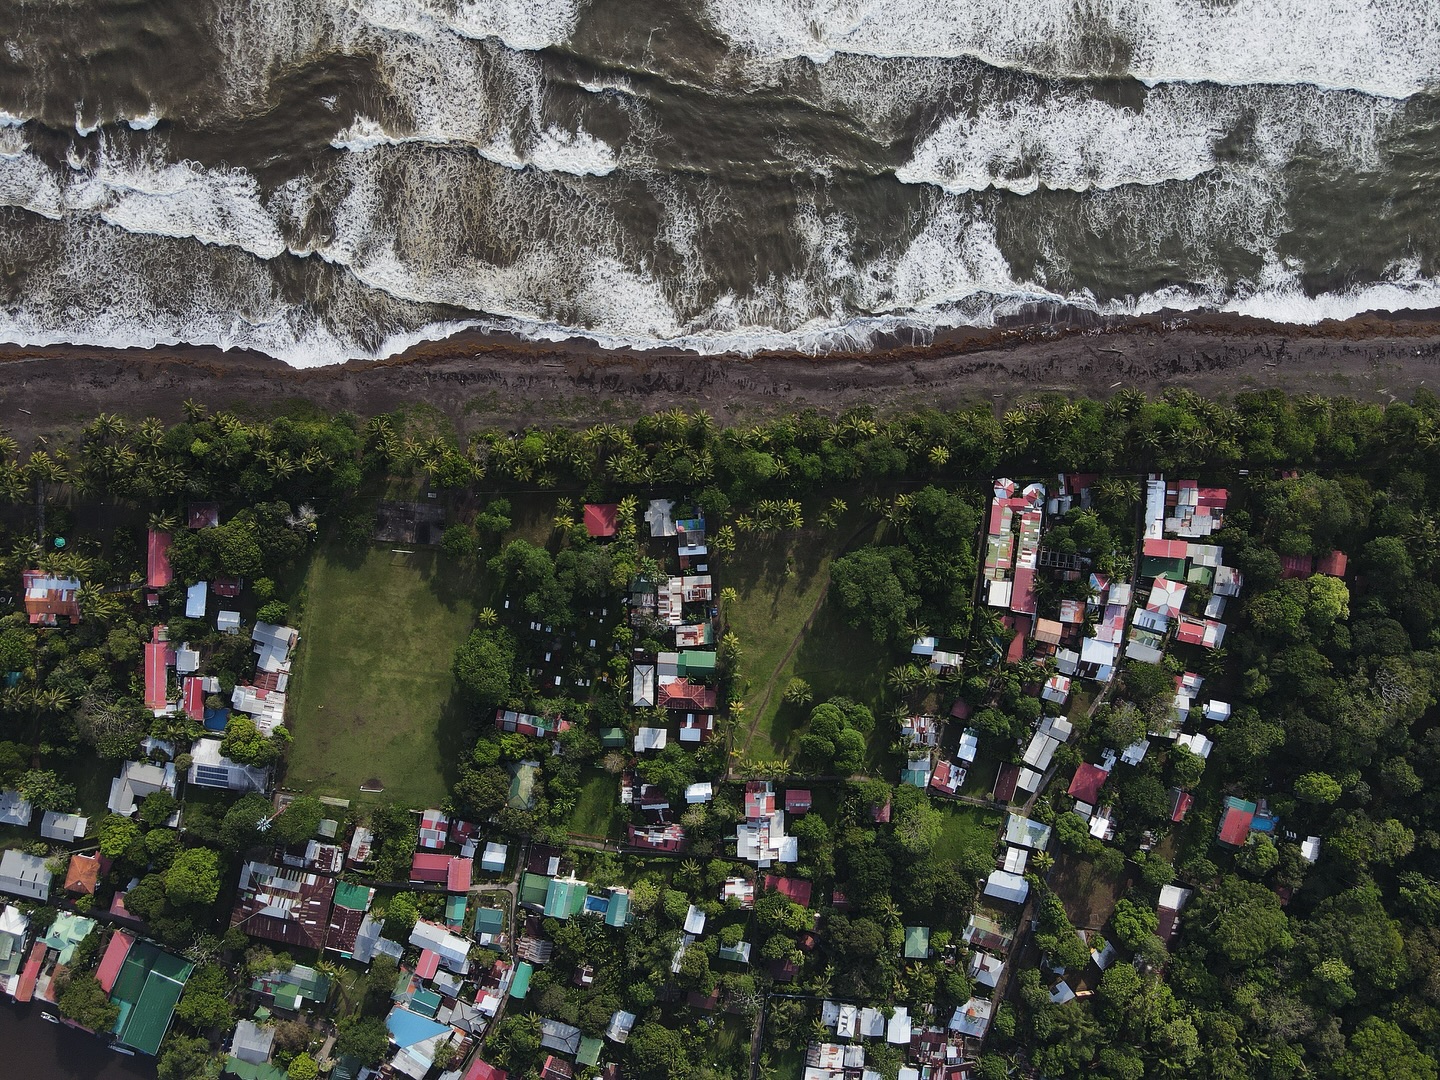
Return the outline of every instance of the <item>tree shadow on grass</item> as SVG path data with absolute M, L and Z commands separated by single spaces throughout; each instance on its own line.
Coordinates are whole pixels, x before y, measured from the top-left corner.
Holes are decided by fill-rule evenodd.
M 467 760 L 478 736 L 479 716 L 459 688 L 455 687 L 442 707 L 435 731 L 436 746 L 440 757 L 442 775 L 447 792 L 458 782 L 461 763 Z

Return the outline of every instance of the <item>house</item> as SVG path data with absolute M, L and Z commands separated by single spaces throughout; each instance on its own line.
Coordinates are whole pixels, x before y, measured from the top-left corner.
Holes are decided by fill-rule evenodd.
M 374 889 L 346 882 L 336 882 L 329 924 L 325 941 L 325 949 L 339 953 L 345 957 L 353 957 L 359 936 L 374 896 Z
M 17 907 L 6 905 L 0 912 L 0 991 L 14 996 L 22 964 L 25 958 L 24 945 L 29 927 L 29 919 Z
M 929 782 L 929 788 L 942 795 L 953 796 L 957 795 L 967 776 L 967 770 L 950 762 L 942 760 L 936 763 Z
M 186 605 L 185 612 L 187 619 L 205 619 L 209 588 L 207 581 L 200 581 L 189 586 L 186 591 Z
M 442 925 L 421 919 L 416 924 L 409 938 L 409 944 L 437 955 L 439 963 L 460 976 L 468 973 L 470 941 L 453 933 Z
M 1003 861 L 1002 869 L 1006 872 L 1017 875 L 1023 875 L 1027 867 L 1030 853 L 1028 849 L 1023 847 L 1008 846 Z
M 256 643 L 252 651 L 258 655 L 257 670 L 264 673 L 290 673 L 290 652 L 299 641 L 299 631 L 292 628 L 258 621 L 252 631 L 251 640 Z
M 187 774 L 187 783 L 192 786 L 237 792 L 264 792 L 269 786 L 271 770 L 267 767 L 243 765 L 224 757 L 220 751 L 222 740 L 214 737 L 200 737 L 190 748 L 192 763 Z
M 553 878 L 548 881 L 543 909 L 544 916 L 567 920 L 579 914 L 584 910 L 587 893 L 587 883 L 579 880 Z
M 978 984 L 993 989 L 997 987 L 1004 968 L 1004 962 L 998 958 L 982 951 L 976 951 L 972 955 L 969 965 L 969 973 L 972 980 Z
M 461 1080 L 508 1080 L 507 1072 L 489 1064 L 477 1057 L 472 1062 L 469 1068 L 463 1076 Z
M 713 784 L 709 782 L 689 784 L 686 788 L 684 794 L 687 805 L 705 804 L 713 800 Z
M 421 852 L 416 852 L 413 857 L 409 881 L 415 883 L 443 884 L 450 893 L 464 893 L 469 891 L 473 874 L 473 859 Z
M 17 789 L 9 789 L 0 794 L 0 824 L 18 827 L 27 827 L 33 818 L 33 807 L 30 801 L 26 800 Z
M 1170 884 L 1162 888 L 1158 903 L 1158 913 L 1159 919 L 1157 934 L 1168 947 L 1178 930 L 1180 912 L 1193 894 L 1192 890 Z
M 1067 793 L 1078 801 L 1094 806 L 1098 803 L 1101 790 L 1109 776 L 1108 772 L 1098 766 L 1088 763 L 1081 763 L 1077 768 Z
M 1018 814 L 1012 813 L 1007 816 L 1005 838 L 1007 843 L 1043 851 L 1047 847 L 1052 828 L 1042 823 Z
M 51 877 L 44 858 L 24 853 L 16 849 L 6 849 L 0 857 L 0 891 L 46 903 L 48 899 Z
M 579 1028 L 554 1019 L 544 1018 L 541 1022 L 541 1047 L 573 1057 L 578 1053 L 582 1033 Z
M 655 825 L 638 828 L 633 825 L 628 827 L 628 844 L 635 849 L 676 854 L 684 852 L 688 847 L 688 841 L 683 828 L 677 824 Z
M 1029 884 L 1022 876 L 1004 871 L 997 870 L 991 872 L 986 881 L 984 891 L 985 895 L 998 899 L 1015 903 L 1023 903 L 1028 896 Z
M 175 768 L 172 762 L 161 765 L 131 761 L 122 764 L 120 776 L 112 781 L 108 807 L 112 812 L 126 816 L 132 815 L 138 803 L 150 794 L 161 791 L 174 795 L 176 790 Z
M 100 869 L 100 859 L 95 855 L 75 854 L 70 857 L 63 889 L 69 894 L 79 896 L 84 895 L 93 896 L 97 888 Z
M 723 903 L 735 899 L 743 909 L 753 907 L 755 891 L 754 883 L 743 877 L 729 877 L 722 883 L 720 897 Z
M 683 925 L 684 933 L 695 936 L 703 934 L 706 921 L 706 915 L 704 911 L 692 903 L 688 908 Z
M 763 886 L 765 890 L 779 892 L 795 903 L 805 907 L 809 906 L 812 898 L 813 886 L 811 882 L 804 879 L 768 874 L 763 877 Z
M 687 712 L 681 720 L 678 731 L 679 741 L 683 744 L 698 744 L 704 742 L 714 733 L 714 719 L 712 713 L 703 713 Z
M 635 1014 L 622 1010 L 618 1010 L 613 1013 L 609 1026 L 606 1031 L 606 1037 L 619 1044 L 624 1044 L 628 1039 L 630 1033 L 637 1019 Z
M 636 708 L 645 708 L 654 707 L 656 699 L 656 673 L 654 664 L 637 664 L 633 666 L 631 683 L 632 695 L 632 705 Z
M 1043 699 L 1052 703 L 1063 706 L 1068 699 L 1071 686 L 1071 679 L 1065 675 L 1057 674 L 1049 677 L 1044 684 L 1041 693 Z
M 776 800 L 772 782 L 767 781 L 751 781 L 746 783 L 744 801 L 745 822 L 737 827 L 737 857 L 754 863 L 761 868 L 768 868 L 774 861 L 793 862 L 798 861 L 798 840 L 785 834 L 785 811 L 776 808 Z
M 168 586 L 173 580 L 173 571 L 168 557 L 168 553 L 172 540 L 171 533 L 148 529 L 147 534 L 147 574 L 146 581 L 147 587 L 153 590 Z
M 907 959 L 923 960 L 928 959 L 930 952 L 930 940 L 931 932 L 929 927 L 912 926 L 904 928 L 903 956 Z
M 562 717 L 551 717 L 518 712 L 514 710 L 496 709 L 496 728 L 503 732 L 515 732 L 526 736 L 548 738 L 562 733 L 570 728 L 569 722 Z
M 541 1066 L 540 1080 L 573 1080 L 574 1072 L 573 1066 L 569 1062 L 548 1054 Z M 578 1043 L 576 1051 L 578 1054 Z
M 677 532 L 673 512 L 675 504 L 673 500 L 655 499 L 649 501 L 648 507 L 642 516 L 649 526 L 651 538 L 666 538 L 675 536 Z
M 58 626 L 62 620 L 76 626 L 82 620 L 78 596 L 83 584 L 76 578 L 63 578 L 38 569 L 31 569 L 22 571 L 23 601 L 30 625 Z
M 218 631 L 232 635 L 238 634 L 240 627 L 240 612 L 231 610 L 220 610 L 217 615 L 216 626 Z
M 787 789 L 785 796 L 785 809 L 787 813 L 796 816 L 802 816 L 809 812 L 812 806 L 812 792 L 808 789 Z
M 949 1024 L 949 1028 L 971 1038 L 983 1039 L 989 1027 L 994 1006 L 992 1000 L 977 998 L 972 996 L 965 1005 L 957 1007 Z
M 422 813 L 419 829 L 419 847 L 436 852 L 443 849 L 448 839 L 449 829 L 449 817 L 438 809 L 427 809 Z
M 698 711 L 714 711 L 717 701 L 717 695 L 714 689 L 692 682 L 688 679 L 678 679 L 671 682 L 661 684 L 658 688 L 656 704 L 667 709 L 682 709 Z
M 481 870 L 490 873 L 501 873 L 505 869 L 508 852 L 508 845 L 494 842 L 487 842 L 481 858 Z
M 120 1007 L 119 1016 L 113 1029 L 117 1043 L 136 1052 L 150 1056 L 156 1055 L 172 1021 L 175 1008 L 194 966 L 191 962 L 167 952 L 149 941 L 136 939 L 128 948 L 110 992 L 110 1002 Z
M 1301 844 L 1301 856 L 1307 862 L 1312 864 L 1318 861 L 1321 847 L 1321 838 L 1317 836 L 1307 836 Z
M 598 504 L 586 503 L 583 507 L 583 520 L 586 531 L 591 537 L 604 538 L 616 536 L 618 526 L 618 504 Z
M 1217 842 L 1224 846 L 1237 850 L 1246 843 L 1255 818 L 1257 807 L 1255 802 L 1227 796 L 1224 803 L 1224 812 L 1218 829 Z
M 667 745 L 668 733 L 665 728 L 639 727 L 632 743 L 635 754 L 661 750 Z
M 240 1020 L 237 1025 L 231 1040 L 230 1056 L 241 1061 L 257 1065 L 264 1065 L 268 1063 L 272 1052 L 275 1033 L 275 1026 L 260 1026 L 249 1020 Z
M 282 868 L 256 861 L 245 863 L 240 873 L 238 895 L 229 924 L 232 928 L 243 923 L 245 931 L 249 936 L 319 951 L 324 947 L 336 882 L 333 877 L 291 868 Z

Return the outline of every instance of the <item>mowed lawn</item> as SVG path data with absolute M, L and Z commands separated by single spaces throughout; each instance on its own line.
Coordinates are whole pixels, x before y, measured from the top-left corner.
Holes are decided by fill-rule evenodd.
M 935 802 L 944 817 L 944 827 L 932 853 L 937 859 L 958 860 L 966 851 L 976 851 L 986 856 L 993 854 L 1005 816 L 997 811 L 968 804 Z
M 376 546 L 363 551 L 321 550 L 313 558 L 306 581 L 301 644 L 292 674 L 288 721 L 294 736 L 286 785 L 303 791 L 354 799 L 369 780 L 383 784 L 385 801 L 421 806 L 441 799 L 452 785 L 471 721 L 450 670 L 454 651 L 470 632 L 477 611 L 475 571 L 463 570 L 440 552 L 422 550 L 407 554 Z
M 790 757 L 807 720 L 809 709 L 785 705 L 782 694 L 791 677 L 803 677 L 812 687 L 814 705 L 841 694 L 868 704 L 878 699 L 888 665 L 885 648 L 846 624 L 837 605 L 826 597 L 830 563 L 850 540 L 860 544 L 871 535 L 862 528 L 862 515 L 852 509 L 833 531 L 810 527 L 797 533 L 783 532 L 765 538 L 743 537 L 735 554 L 727 557 L 715 570 L 717 587 L 735 587 L 740 601 L 724 614 L 743 647 L 739 696 L 747 709 L 737 726 L 734 745 L 744 758 L 771 759 Z

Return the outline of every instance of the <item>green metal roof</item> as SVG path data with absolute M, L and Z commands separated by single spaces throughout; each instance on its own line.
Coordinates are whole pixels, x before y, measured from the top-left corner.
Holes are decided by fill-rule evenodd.
M 628 741 L 626 731 L 620 727 L 610 727 L 601 732 L 600 738 L 603 747 L 624 747 Z
M 630 898 L 627 892 L 617 891 L 611 893 L 604 920 L 607 926 L 623 928 L 631 923 Z
M 163 951 L 148 941 L 138 940 L 132 946 L 111 993 L 111 1001 L 121 1008 L 114 1031 L 118 1042 L 140 1053 L 155 1056 L 170 1025 L 175 1006 L 193 969 L 193 964 Z
M 447 898 L 445 906 L 445 921 L 454 928 L 462 925 L 467 905 L 467 895 L 452 895 Z
M 510 990 L 510 996 L 519 1000 L 524 999 L 528 993 L 529 988 L 534 969 L 528 961 L 521 961 L 517 966 Z
M 1185 578 L 1186 559 L 1182 557 L 1170 558 L 1155 556 L 1142 556 L 1140 578 L 1148 578 L 1163 577 L 1174 582 L 1183 582 Z
M 412 1011 L 433 1019 L 437 1014 L 443 1000 L 439 994 L 425 989 L 420 989 L 415 992 L 410 1002 L 409 1007 Z
M 704 675 L 713 674 L 716 670 L 716 652 L 709 650 L 687 650 L 679 653 L 677 669 L 680 675 Z
M 601 1039 L 593 1037 L 582 1037 L 576 1059 L 577 1064 L 593 1067 L 597 1065 L 603 1044 Z
M 543 875 L 526 872 L 522 877 L 519 890 L 519 903 L 539 906 L 545 904 L 550 879 Z
M 569 919 L 583 910 L 587 891 L 587 883 L 557 879 L 550 879 L 544 903 L 544 915 L 564 919 Z
M 335 906 L 358 912 L 368 911 L 371 898 L 371 890 L 367 887 L 346 882 L 337 882 L 334 893 L 333 902 Z
M 928 959 L 929 951 L 930 929 L 926 927 L 906 927 L 904 939 L 904 958 L 909 959 Z
M 535 782 L 540 768 L 536 762 L 522 761 L 511 766 L 512 778 L 508 798 L 508 804 L 512 809 L 526 810 L 533 809 L 536 801 L 534 790 Z
M 231 1056 L 225 1063 L 224 1073 L 246 1080 L 286 1080 L 287 1070 L 274 1064 L 254 1064 Z M 336 1072 L 332 1072 L 332 1080 L 337 1076 Z M 351 1077 L 357 1074 L 351 1072 Z
M 474 932 L 479 933 L 497 933 L 503 930 L 504 924 L 504 913 L 498 908 L 476 908 L 474 923 Z

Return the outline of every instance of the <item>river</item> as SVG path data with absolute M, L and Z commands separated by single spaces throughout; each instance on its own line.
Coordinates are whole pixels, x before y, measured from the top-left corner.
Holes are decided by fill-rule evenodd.
M 46 1023 L 41 1018 L 41 1009 L 34 1004 L 20 1005 L 7 1002 L 0 1009 L 0 1041 L 8 1063 L 1 1071 L 4 1075 L 35 1080 L 153 1080 L 156 1076 L 152 1059 L 116 1054 L 97 1039 L 59 1024 Z

